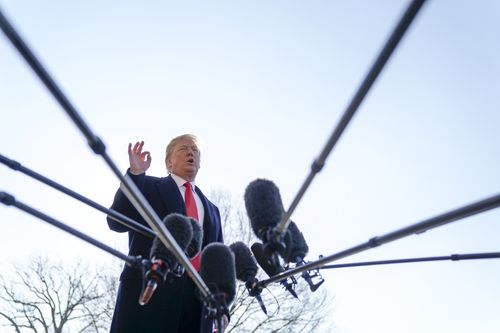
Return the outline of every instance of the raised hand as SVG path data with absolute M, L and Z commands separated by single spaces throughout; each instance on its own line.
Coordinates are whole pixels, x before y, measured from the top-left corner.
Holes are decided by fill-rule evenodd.
M 130 166 L 130 173 L 137 175 L 145 172 L 150 167 L 152 158 L 149 151 L 142 151 L 144 145 L 144 141 L 136 142 L 133 147 L 130 142 L 128 146 L 128 151 Z

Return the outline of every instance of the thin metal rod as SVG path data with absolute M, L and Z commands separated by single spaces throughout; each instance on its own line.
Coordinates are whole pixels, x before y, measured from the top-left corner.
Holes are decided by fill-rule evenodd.
M 0 154 L 0 162 L 12 169 L 18 171 L 55 189 L 77 200 L 106 214 L 111 218 L 125 226 L 147 237 L 153 238 L 157 235 L 150 229 L 115 210 L 109 209 L 68 188 L 34 171 L 24 166 L 20 163 L 14 160 L 12 160 Z
M 410 4 L 376 59 L 371 68 L 352 99 L 318 158 L 313 161 L 310 172 L 290 206 L 284 215 L 281 222 L 277 225 L 276 230 L 278 233 L 283 235 L 289 224 L 291 216 L 310 185 L 315 176 L 323 168 L 325 161 L 349 123 L 365 97 L 382 70 L 398 44 L 421 8 L 425 0 L 413 0 Z
M 90 129 L 85 123 L 71 103 L 46 70 L 17 32 L 0 10 L 0 27 L 6 36 L 22 56 L 59 103 L 86 137 L 93 150 L 104 151 L 105 149 L 104 145 L 99 138 L 94 135 Z
M 422 257 L 416 258 L 397 259 L 377 261 L 360 262 L 340 264 L 330 265 L 325 265 L 319 268 L 322 269 L 331 269 L 342 268 L 359 267 L 381 265 L 397 264 L 408 263 L 425 262 L 442 261 L 449 261 L 447 260 L 456 261 L 470 260 L 483 259 L 500 259 L 500 252 L 494 252 L 492 253 L 485 253 L 463 254 L 454 254 L 447 256 Z
M 258 286 L 262 288 L 273 282 L 278 282 L 296 274 L 322 267 L 324 265 L 333 261 L 341 259 L 404 237 L 415 234 L 419 234 L 431 229 L 456 221 L 460 219 L 493 209 L 500 206 L 500 194 L 496 195 L 450 211 L 423 221 L 386 234 L 381 236 L 377 236 L 372 238 L 366 242 L 355 246 L 337 253 L 306 264 L 301 266 L 278 274 L 268 279 L 258 282 Z
M 203 297 L 214 297 L 209 289 L 194 268 L 184 253 L 177 244 L 173 238 L 137 187 L 129 177 L 123 175 L 112 160 L 107 154 L 105 145 L 90 129 L 65 95 L 19 35 L 14 28 L 0 10 L 0 27 L 11 42 L 34 71 L 87 139 L 89 145 L 96 154 L 101 155 L 109 167 L 121 182 L 121 189 L 130 201 L 133 202 L 135 207 L 151 228 L 155 231 L 162 242 L 172 253 L 182 266 L 186 267 L 188 274 L 200 290 Z
M 62 230 L 86 242 L 91 244 L 100 249 L 116 257 L 125 261 L 129 266 L 136 266 L 137 262 L 137 257 L 128 256 L 89 236 L 47 215 L 19 201 L 17 201 L 15 197 L 5 192 L 0 192 L 0 201 L 7 206 L 13 206 L 27 213 L 52 225 L 57 228 Z

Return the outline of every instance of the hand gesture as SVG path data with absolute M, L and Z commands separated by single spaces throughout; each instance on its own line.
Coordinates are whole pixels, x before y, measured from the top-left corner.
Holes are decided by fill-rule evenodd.
M 129 143 L 128 147 L 128 151 L 130 166 L 130 173 L 137 175 L 145 172 L 150 167 L 152 158 L 149 151 L 142 151 L 144 145 L 144 141 L 136 142 L 132 149 L 132 143 Z

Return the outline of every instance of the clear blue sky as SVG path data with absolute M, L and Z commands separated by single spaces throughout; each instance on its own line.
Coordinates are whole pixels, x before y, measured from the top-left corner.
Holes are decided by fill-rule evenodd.
M 206 191 L 222 187 L 240 199 L 247 184 L 258 177 L 270 178 L 280 187 L 285 207 L 290 204 L 357 87 L 404 8 L 407 1 L 157 1 L 135 2 L 119 1 L 49 2 L 1 0 L 0 5 L 92 127 L 107 145 L 108 153 L 125 172 L 127 165 L 127 143 L 143 139 L 153 155 L 152 175 L 164 175 L 163 155 L 165 143 L 175 135 L 186 132 L 198 134 L 204 142 L 201 169 L 196 183 Z M 303 231 L 311 249 L 309 259 L 336 252 L 448 210 L 500 192 L 499 104 L 500 82 L 500 4 L 496 1 L 428 1 L 292 217 Z M 340 333 L 499 332 L 500 268 L 498 260 L 415 264 L 323 271 L 327 287 L 336 298 L 332 316 Z M 104 205 L 109 205 L 119 183 L 100 158 L 94 155 L 79 132 L 5 38 L 0 36 L 0 152 Z M 343 262 L 478 252 L 499 251 L 500 210 L 494 210 L 354 256 Z M 1 207 L 0 275 L 11 261 L 25 262 L 29 256 L 41 254 L 68 260 L 78 257 L 111 262 L 110 256 L 15 209 Z M 121 250 L 126 250 L 126 236 L 108 231 L 103 215 L 10 169 L 0 166 L 1 189 L 14 194 L 17 198 Z

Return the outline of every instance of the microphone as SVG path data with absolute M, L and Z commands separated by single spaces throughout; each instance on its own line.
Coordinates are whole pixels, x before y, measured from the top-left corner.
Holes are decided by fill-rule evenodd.
M 151 264 L 149 270 L 146 272 L 144 277 L 147 282 L 139 298 L 139 304 L 144 305 L 148 303 L 152 296 L 158 285 L 164 282 L 169 272 L 176 276 L 181 276 L 184 272 L 183 267 L 180 266 L 172 252 L 166 248 L 159 238 L 155 236 L 150 252 Z M 193 237 L 193 232 L 191 224 L 188 218 L 180 214 L 173 213 L 166 216 L 163 221 L 164 224 L 181 249 L 186 250 Z
M 253 230 L 256 236 L 263 241 L 265 251 L 275 263 L 280 261 L 275 254 L 277 252 L 283 256 L 285 249 L 284 237 L 275 231 L 275 228 L 283 218 L 284 214 L 284 209 L 279 190 L 277 186 L 272 181 L 264 179 L 256 179 L 249 184 L 245 190 L 244 199 L 247 213 Z
M 295 222 L 292 221 L 291 220 L 287 230 L 289 231 L 290 237 L 290 242 L 287 242 L 287 247 L 284 258 L 285 262 L 290 263 L 296 263 L 303 260 L 306 256 L 309 250 L 309 248 L 302 233 L 298 228 Z
M 207 309 L 207 317 L 217 320 L 219 331 L 222 331 L 222 318 L 224 314 L 229 319 L 229 312 L 228 305 L 233 302 L 236 294 L 236 281 L 235 260 L 234 255 L 229 247 L 221 243 L 211 243 L 206 246 L 202 252 L 200 262 L 200 275 L 214 296 L 215 297 L 211 299 L 206 303 Z
M 186 251 L 186 255 L 191 259 L 195 257 L 201 250 L 203 238 L 203 231 L 200 225 L 196 220 L 192 218 L 188 218 L 191 224 L 192 230 L 192 237 L 191 241 L 187 247 Z
M 226 304 L 230 304 L 234 300 L 236 293 L 236 276 L 234 255 L 228 246 L 221 243 L 211 243 L 205 247 L 202 253 L 200 261 L 200 274 L 203 279 L 211 291 L 216 294 L 223 293 Z
M 261 308 L 266 315 L 267 311 L 260 294 L 262 289 L 257 287 L 258 278 L 256 280 L 256 276 L 258 269 L 257 263 L 250 250 L 246 244 L 240 241 L 234 243 L 230 245 L 230 248 L 233 252 L 235 257 L 236 275 L 237 279 L 244 282 L 250 296 L 254 296 L 257 300 Z
M 291 221 L 288 227 L 288 231 L 290 236 L 290 242 L 287 243 L 287 247 L 284 258 L 285 262 L 290 263 L 294 263 L 297 267 L 305 264 L 304 258 L 305 258 L 309 250 L 309 248 L 302 233 L 299 229 L 295 222 Z M 324 281 L 318 269 L 312 272 L 308 271 L 302 272 L 301 276 L 304 278 L 313 292 L 317 290 Z M 314 277 L 318 279 L 318 283 L 313 281 Z
M 263 245 L 257 242 L 251 246 L 251 250 L 254 254 L 255 258 L 260 266 L 267 274 L 270 277 L 274 276 L 284 271 L 284 269 L 279 262 L 276 262 L 270 259 L 265 253 Z M 298 297 L 293 287 L 296 283 L 296 279 L 292 276 L 292 280 L 291 285 L 287 280 L 283 280 L 280 282 L 284 287 L 287 290 L 296 298 Z

